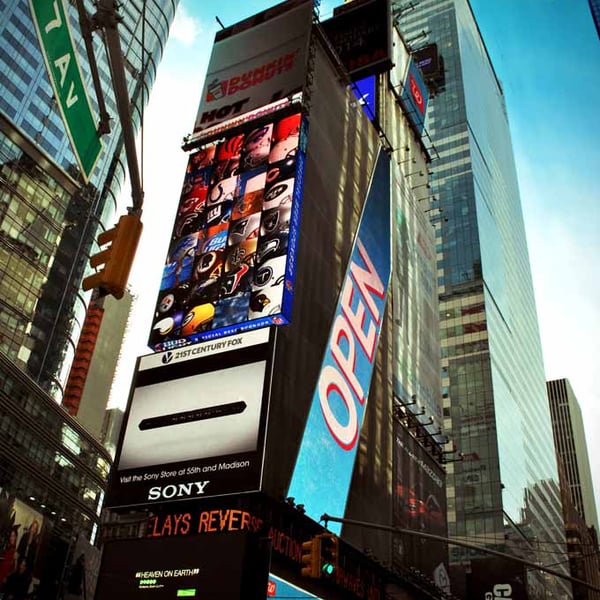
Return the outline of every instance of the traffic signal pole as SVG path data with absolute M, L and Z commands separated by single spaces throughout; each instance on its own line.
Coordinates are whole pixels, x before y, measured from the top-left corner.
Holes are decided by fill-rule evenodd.
M 409 529 L 362 521 L 331 516 L 327 514 L 323 514 L 319 521 L 324 521 L 326 528 L 329 521 L 354 526 L 380 530 L 398 534 L 411 536 L 463 547 L 517 562 L 523 565 L 549 574 L 586 587 L 591 590 L 600 592 L 600 588 L 592 585 L 584 581 L 570 576 L 550 568 L 542 566 L 536 563 L 505 553 L 490 549 L 480 545 L 453 539 L 442 536 L 431 534 Z
M 82 287 L 85 291 L 95 288 L 103 295 L 109 293 L 118 299 L 124 295 L 130 270 L 135 256 L 142 229 L 141 217 L 143 204 L 143 190 L 136 148 L 130 103 L 125 72 L 125 64 L 118 29 L 120 18 L 117 12 L 118 5 L 115 0 L 97 0 L 96 6 L 97 12 L 89 18 L 82 0 L 76 0 L 81 29 L 84 40 L 100 111 L 99 136 L 109 132 L 110 128 L 91 39 L 93 29 L 99 29 L 103 31 L 117 110 L 120 122 L 132 195 L 132 205 L 128 210 L 129 214 L 121 217 L 115 227 L 99 235 L 98 246 L 109 246 L 89 258 L 92 267 L 101 269 L 83 280 Z
M 98 0 L 96 13 L 92 18 L 95 27 L 104 29 L 105 38 L 117 108 L 121 125 L 132 192 L 132 208 L 130 212 L 137 215 L 142 215 L 143 194 L 131 115 L 130 102 L 127 88 L 124 63 L 117 26 L 119 21 L 117 13 L 117 3 L 113 0 Z

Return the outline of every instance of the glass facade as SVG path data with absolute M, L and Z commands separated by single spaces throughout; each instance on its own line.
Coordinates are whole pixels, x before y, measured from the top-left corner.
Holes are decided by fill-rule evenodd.
M 544 565 L 557 565 L 565 552 L 557 469 L 545 389 L 541 349 L 521 206 L 503 94 L 467 0 L 426 0 L 399 10 L 400 26 L 407 40 L 418 39 L 418 46 L 436 42 L 445 67 L 444 80 L 429 103 L 426 129 L 435 147 L 431 187 L 443 210 L 431 219 L 436 229 L 438 282 L 442 352 L 442 388 L 444 428 L 463 454 L 463 460 L 446 466 L 449 536 L 534 558 Z M 530 570 L 528 577 L 529 597 L 558 598 L 570 593 L 566 582 L 548 580 Z M 454 593 L 467 592 L 472 554 L 455 547 L 451 551 Z
M 105 50 L 99 33 L 92 36 L 107 111 L 111 117 L 111 133 L 103 136 L 103 151 L 88 184 L 83 184 L 53 93 L 36 36 L 28 3 L 21 0 L 0 0 L 0 70 L 10 75 L 0 80 L 0 282 L 0 350 L 33 378 L 56 399 L 60 401 L 85 313 L 88 296 L 81 293 L 81 280 L 87 267 L 87 258 L 99 227 L 112 224 L 119 190 L 125 171 L 123 143 Z M 134 125 L 139 126 L 142 106 L 146 103 L 178 0 L 137 1 L 123 4 L 120 10 L 122 20 L 119 24 Z M 75 2 L 69 2 L 68 6 L 74 40 L 95 116 L 99 114 L 88 62 L 79 27 Z M 93 2 L 85 2 L 88 13 L 94 14 Z
M 102 35 L 93 33 L 93 47 L 112 131 L 102 137 L 103 151 L 87 183 L 80 173 L 47 74 L 27 0 L 0 0 L 0 155 L 0 553 L 9 546 L 11 524 L 18 525 L 19 541 L 34 539 L 36 549 L 26 569 L 36 598 L 53 599 L 64 595 L 59 585 L 75 550 L 74 539 L 94 542 L 100 521 L 100 513 L 112 459 L 100 444 L 60 406 L 90 295 L 81 292 L 81 281 L 88 268 L 88 257 L 99 231 L 113 225 L 118 196 L 126 168 L 123 140 Z M 121 5 L 119 25 L 134 126 L 138 127 L 174 15 L 178 0 L 134 0 Z M 96 119 L 100 113 L 77 16 L 76 1 L 66 2 L 73 38 Z M 83 2 L 89 14 L 96 12 L 93 1 Z M 0 575 L 0 587 L 11 570 L 6 566 Z

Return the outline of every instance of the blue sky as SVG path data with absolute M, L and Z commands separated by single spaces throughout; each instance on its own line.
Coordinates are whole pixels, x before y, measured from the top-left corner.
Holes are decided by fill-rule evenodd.
M 600 254 L 599 216 L 600 188 L 597 182 L 600 171 L 600 43 L 585 0 L 472 0 L 472 5 L 489 52 L 505 92 L 519 178 L 534 281 L 547 378 L 569 377 L 582 407 L 596 487 L 596 498 L 600 498 L 600 401 L 599 336 L 600 276 L 597 258 Z M 146 353 L 145 343 L 187 158 L 180 148 L 182 137 L 192 129 L 214 34 L 219 27 L 215 15 L 227 26 L 277 2 L 270 0 L 225 0 L 215 3 L 182 0 L 145 117 L 144 148 L 145 228 L 138 259 L 132 273 L 133 290 L 140 296 L 132 327 L 138 334 L 130 337 L 125 353 L 131 356 Z M 127 387 L 133 358 L 123 364 L 121 376 Z M 321 18 L 330 16 L 334 1 L 321 2 Z M 114 404 L 124 404 L 123 391 L 112 397 Z

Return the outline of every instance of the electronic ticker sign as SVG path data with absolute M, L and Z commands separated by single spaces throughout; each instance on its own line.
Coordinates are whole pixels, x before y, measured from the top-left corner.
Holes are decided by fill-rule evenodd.
M 368 0 L 361 2 L 353 2 L 336 9 L 332 18 L 322 22 L 322 26 L 341 62 L 347 70 L 351 80 L 354 81 L 389 70 L 392 66 L 390 34 L 390 12 L 388 0 Z
M 179 538 L 111 540 L 105 543 L 95 600 L 127 599 L 132 600 L 173 600 L 177 598 L 193 598 L 197 600 L 253 600 L 265 597 L 268 580 L 268 555 L 254 535 L 243 533 L 224 533 L 208 537 L 198 536 Z
M 303 504 L 308 515 L 317 520 L 325 513 L 336 515 L 344 514 L 377 348 L 380 330 L 383 319 L 391 270 L 390 195 L 390 176 L 389 157 L 380 150 L 374 171 L 338 301 L 326 350 L 288 492 L 299 503 Z
M 302 194 L 307 124 L 300 113 L 283 112 L 258 122 L 254 121 L 217 142 L 203 145 L 190 155 L 148 344 L 158 351 L 181 347 L 192 343 L 268 326 L 288 323 L 291 317 Z

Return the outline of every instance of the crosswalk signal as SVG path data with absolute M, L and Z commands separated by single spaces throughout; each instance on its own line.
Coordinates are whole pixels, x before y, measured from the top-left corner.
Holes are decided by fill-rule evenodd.
M 97 287 L 101 294 L 110 294 L 119 299 L 124 295 L 129 275 L 143 227 L 139 215 L 129 214 L 121 216 L 115 227 L 100 234 L 98 238 L 99 247 L 109 246 L 96 254 L 90 257 L 90 265 L 95 268 L 101 267 L 99 271 L 85 278 L 82 283 L 82 289 L 86 291 Z
M 302 564 L 304 565 L 301 571 L 302 575 L 307 577 L 316 578 L 320 577 L 321 541 L 320 536 L 314 536 L 309 540 L 302 543 Z
M 339 565 L 339 541 L 337 536 L 329 533 L 320 534 L 320 573 L 322 577 L 328 578 L 333 576 Z

